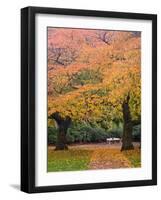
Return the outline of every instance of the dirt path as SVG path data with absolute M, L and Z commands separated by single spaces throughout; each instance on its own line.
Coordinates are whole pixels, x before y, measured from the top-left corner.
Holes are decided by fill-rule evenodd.
M 118 143 L 110 144 L 103 142 L 105 143 L 95 143 L 91 144 L 93 143 L 85 144 L 80 144 L 80 143 L 69 145 L 69 148 L 75 148 L 73 147 L 81 148 L 96 149 L 96 148 L 99 149 L 103 148 L 110 149 L 119 149 L 120 151 L 122 144 L 123 143 Z M 134 147 L 138 148 L 140 145 L 140 143 L 138 142 L 133 142 Z
M 85 148 L 93 150 L 93 152 L 89 165 L 89 169 L 108 169 L 125 168 L 129 168 L 131 167 L 131 163 L 130 162 L 120 150 L 121 148 L 121 144 L 115 143 L 116 144 L 99 143 L 97 144 L 87 144 L 77 145 L 76 144 L 77 148 L 87 149 Z M 133 143 L 136 148 L 139 146 L 139 143 Z M 71 148 L 75 148 L 75 145 L 72 145 Z
M 131 167 L 131 163 L 128 160 L 120 151 L 121 150 L 115 149 L 100 148 L 95 151 L 94 152 L 91 158 L 89 166 L 90 169 L 108 169 L 123 168 L 127 168 Z

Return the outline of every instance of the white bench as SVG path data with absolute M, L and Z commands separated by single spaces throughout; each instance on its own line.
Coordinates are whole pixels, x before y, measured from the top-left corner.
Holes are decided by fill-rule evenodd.
M 121 142 L 121 138 L 107 138 L 106 140 L 108 144 L 119 143 Z

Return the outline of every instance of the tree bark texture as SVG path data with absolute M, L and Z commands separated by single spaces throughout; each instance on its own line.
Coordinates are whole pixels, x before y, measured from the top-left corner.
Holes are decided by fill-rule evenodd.
M 133 124 L 130 111 L 129 105 L 130 95 L 128 95 L 126 99 L 124 101 L 122 105 L 123 115 L 123 122 L 124 120 L 123 129 L 122 145 L 121 151 L 125 150 L 129 150 L 134 149 L 134 147 L 132 143 L 132 136 Z
M 67 141 L 66 137 L 67 131 L 71 123 L 71 118 L 67 116 L 67 117 L 64 118 L 60 116 L 61 115 L 57 112 L 53 113 L 50 117 L 51 118 L 53 118 L 56 122 L 58 126 L 58 132 L 56 146 L 55 150 L 67 150 L 68 148 Z

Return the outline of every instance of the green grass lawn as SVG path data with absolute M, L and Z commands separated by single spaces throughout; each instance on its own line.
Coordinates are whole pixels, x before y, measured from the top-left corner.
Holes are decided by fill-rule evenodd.
M 54 151 L 53 149 L 49 149 L 48 152 L 48 172 L 57 171 L 71 171 L 84 170 L 88 169 L 89 161 L 90 163 L 90 158 L 92 154 L 93 151 L 91 150 L 76 149 L 72 149 L 61 151 Z
M 94 159 L 94 169 L 102 167 L 102 163 L 104 163 L 105 169 L 109 161 L 110 165 L 110 168 L 114 168 L 135 167 L 140 167 L 141 165 L 141 161 L 140 150 L 138 149 L 127 151 L 121 152 L 120 149 L 110 149 L 102 147 L 100 148 L 89 148 L 86 144 L 86 147 L 82 147 L 80 148 L 79 146 L 69 147 L 69 150 L 58 151 L 54 151 L 54 148 L 49 147 L 48 150 L 48 172 L 69 171 L 75 171 L 91 169 L 92 163 Z

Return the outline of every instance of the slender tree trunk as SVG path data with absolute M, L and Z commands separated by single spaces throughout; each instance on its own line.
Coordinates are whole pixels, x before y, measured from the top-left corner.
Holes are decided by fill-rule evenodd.
M 123 129 L 122 145 L 121 151 L 125 150 L 129 150 L 134 149 L 134 147 L 132 143 L 132 133 L 133 125 L 132 121 L 131 116 L 129 105 L 129 101 L 130 97 L 129 94 L 126 99 L 124 101 L 122 105 L 123 113 L 123 122 L 124 120 Z
M 66 136 L 67 132 L 67 130 L 69 127 L 71 123 L 71 118 L 67 116 L 68 117 L 62 118 L 58 112 L 54 113 L 53 113 L 50 117 L 54 119 L 56 122 L 58 126 L 58 132 L 56 146 L 55 150 L 66 150 L 68 149 Z

